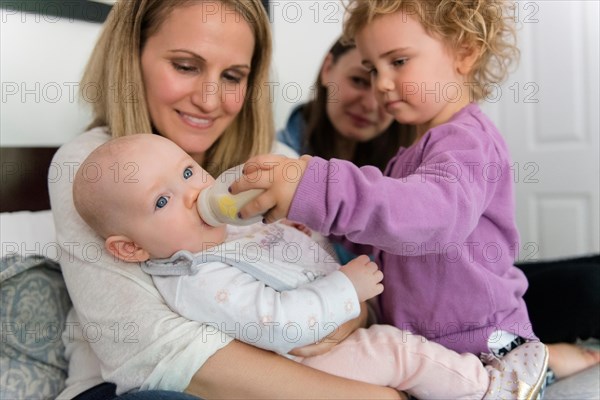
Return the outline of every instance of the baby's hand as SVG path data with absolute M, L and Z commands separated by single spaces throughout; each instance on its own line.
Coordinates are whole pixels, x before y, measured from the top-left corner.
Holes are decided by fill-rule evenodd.
M 361 255 L 340 268 L 340 271 L 344 273 L 350 280 L 353 284 L 358 295 L 359 301 L 362 302 L 383 293 L 383 284 L 379 283 L 383 280 L 383 274 L 375 263 L 370 260 L 368 256 L 364 255 Z

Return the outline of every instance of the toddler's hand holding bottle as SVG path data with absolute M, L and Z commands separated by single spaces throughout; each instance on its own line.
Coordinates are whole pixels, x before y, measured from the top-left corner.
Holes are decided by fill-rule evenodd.
M 244 206 L 240 211 L 243 219 L 252 218 L 258 215 L 263 215 L 264 222 L 273 222 L 287 217 L 294 195 L 311 157 L 306 155 L 297 159 L 278 155 L 268 154 L 251 158 L 245 164 L 242 178 L 231 185 L 231 194 L 237 194 L 252 189 L 263 189 L 264 193 L 259 194 L 252 202 Z

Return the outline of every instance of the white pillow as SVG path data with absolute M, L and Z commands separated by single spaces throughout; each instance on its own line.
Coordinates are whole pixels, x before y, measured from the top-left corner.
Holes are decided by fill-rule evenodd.
M 58 257 L 60 250 L 55 238 L 55 231 L 54 222 L 51 210 L 35 211 L 23 211 L 4 213 L 0 213 L 0 239 L 1 243 L 0 256 L 3 257 L 7 255 L 16 253 L 25 256 L 37 254 L 47 257 L 58 262 Z

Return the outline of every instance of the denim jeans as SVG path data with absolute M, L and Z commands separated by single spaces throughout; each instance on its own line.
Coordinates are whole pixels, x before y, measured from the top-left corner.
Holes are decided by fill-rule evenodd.
M 149 391 L 142 391 L 131 393 L 124 394 L 114 398 L 120 400 L 198 400 L 199 398 L 195 396 L 188 394 L 180 392 L 169 391 L 155 390 Z
M 75 397 L 73 400 L 198 400 L 198 397 L 188 394 L 174 391 L 152 390 L 126 393 L 119 396 L 116 395 L 116 386 L 111 383 L 103 383 L 89 389 Z

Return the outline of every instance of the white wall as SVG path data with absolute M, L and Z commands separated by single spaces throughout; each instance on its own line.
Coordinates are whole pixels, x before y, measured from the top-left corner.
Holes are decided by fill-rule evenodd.
M 87 109 L 79 105 L 78 98 L 78 83 L 86 61 L 90 54 L 100 29 L 100 24 L 82 22 L 67 18 L 45 16 L 4 9 L 0 9 L 0 71 L 1 77 L 0 122 L 0 146 L 30 146 L 59 145 L 75 135 L 81 132 L 90 119 Z
M 274 41 L 273 81 L 280 85 L 276 88 L 277 97 L 274 106 L 276 127 L 280 129 L 284 125 L 288 115 L 295 105 L 304 102 L 310 98 L 311 90 L 326 52 L 341 33 L 343 13 L 343 9 L 340 1 L 306 0 L 297 1 L 289 0 L 271 0 L 270 7 L 270 18 L 272 22 Z
M 100 24 L 71 20 L 64 18 L 37 15 L 16 11 L 0 9 L 0 69 L 2 85 L 2 93 L 0 113 L 0 146 L 22 145 L 59 145 L 80 132 L 89 120 L 88 108 L 80 106 L 77 99 L 77 83 L 101 28 Z M 309 99 L 311 88 L 325 53 L 340 33 L 343 11 L 341 4 L 336 0 L 327 1 L 319 0 L 310 1 L 272 0 L 270 4 L 270 17 L 274 34 L 274 47 L 273 78 L 269 85 L 272 92 L 277 127 L 282 127 L 293 106 Z M 112 0 L 102 0 L 108 3 Z

